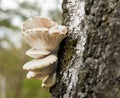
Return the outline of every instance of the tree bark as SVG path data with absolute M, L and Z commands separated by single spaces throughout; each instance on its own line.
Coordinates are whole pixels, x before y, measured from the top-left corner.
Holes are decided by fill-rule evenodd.
M 68 35 L 67 37 L 61 44 L 60 50 L 58 54 L 59 59 L 57 71 L 57 82 L 55 86 L 51 88 L 51 97 L 54 98 L 120 98 L 120 0 L 63 0 L 63 24 L 67 26 L 68 28 Z

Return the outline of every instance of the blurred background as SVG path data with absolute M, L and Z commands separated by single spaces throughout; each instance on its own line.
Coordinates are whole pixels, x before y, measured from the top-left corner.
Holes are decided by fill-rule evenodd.
M 43 16 L 48 17 L 52 19 L 58 23 L 61 23 L 61 6 L 62 0 L 0 0 L 0 98 L 50 98 L 50 95 L 49 90 L 45 90 L 41 88 L 41 81 L 36 80 L 32 79 L 28 80 L 26 78 L 26 73 L 22 68 L 23 64 L 30 60 L 31 58 L 26 56 L 25 53 L 25 51 L 29 49 L 30 47 L 26 44 L 22 38 L 21 33 L 21 26 L 22 22 L 26 20 L 26 19 L 37 15 L 38 16 Z

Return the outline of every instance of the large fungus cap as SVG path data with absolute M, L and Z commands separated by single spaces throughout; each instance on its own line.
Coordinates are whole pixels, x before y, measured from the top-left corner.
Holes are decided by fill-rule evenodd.
M 67 29 L 65 26 L 59 25 L 51 20 L 50 19 L 37 16 L 32 18 L 31 18 L 27 20 L 23 23 L 22 32 L 23 30 L 23 36 L 27 43 L 32 47 L 36 49 L 46 50 L 55 51 L 57 50 L 61 41 L 66 37 Z

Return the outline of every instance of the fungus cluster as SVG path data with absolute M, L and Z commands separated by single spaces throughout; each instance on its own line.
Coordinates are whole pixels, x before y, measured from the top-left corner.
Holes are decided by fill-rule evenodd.
M 49 88 L 54 85 L 56 80 L 56 76 L 57 60 L 58 60 L 57 56 L 57 52 L 59 48 L 60 42 L 66 37 L 67 29 L 65 26 L 61 25 L 59 25 L 51 20 L 50 19 L 37 16 L 34 17 L 29 19 L 24 22 L 22 26 L 22 33 L 23 37 L 27 43 L 31 46 L 31 49 L 26 52 L 25 54 L 33 58 L 33 60 L 28 62 L 25 65 L 24 63 L 23 69 L 28 71 L 27 76 L 28 79 L 34 78 L 42 80 L 42 87 L 45 88 Z

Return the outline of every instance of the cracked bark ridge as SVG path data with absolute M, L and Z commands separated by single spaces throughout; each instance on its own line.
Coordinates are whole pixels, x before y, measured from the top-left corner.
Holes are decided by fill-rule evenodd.
M 56 85 L 52 88 L 51 89 L 52 98 L 120 98 L 120 0 L 63 0 L 63 24 L 67 26 L 68 28 L 68 37 L 62 42 L 59 54 L 59 58 L 57 76 L 58 77 Z

